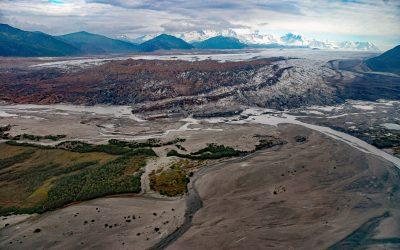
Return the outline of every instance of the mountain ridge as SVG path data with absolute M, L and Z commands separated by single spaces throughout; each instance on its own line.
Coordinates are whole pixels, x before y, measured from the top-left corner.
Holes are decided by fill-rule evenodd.
M 400 45 L 397 45 L 397 46 L 391 49 L 376 57 L 371 58 L 367 60 L 366 61 L 367 66 L 374 71 L 389 72 L 400 74 Z
M 85 31 L 81 31 L 58 36 L 55 37 L 70 44 L 80 49 L 82 53 L 87 54 L 99 54 L 118 53 L 133 52 L 139 50 L 139 46 L 135 44 L 128 42 L 114 39 L 101 35 L 90 33 Z
M 59 40 L 52 36 L 41 32 L 33 31 L 35 32 L 26 31 L 13 27 L 7 24 L 0 24 L 0 56 L 23 56 L 27 57 L 34 56 L 58 56 L 77 55 L 81 52 L 79 49 L 72 45 Z
M 236 38 L 232 37 L 221 36 L 217 36 L 210 38 L 200 42 L 191 43 L 195 48 L 204 49 L 242 49 L 246 47 L 247 47 L 247 45 L 241 42 Z
M 15 28 L 7 24 L 0 24 L 0 56 L 71 56 L 103 54 L 113 54 L 135 52 L 152 52 L 158 50 L 184 50 L 196 48 L 199 49 L 230 49 L 257 48 L 305 48 L 335 50 L 362 51 L 376 51 L 380 50 L 372 43 L 368 42 L 355 42 L 349 41 L 339 42 L 310 40 L 302 36 L 291 33 L 278 37 L 256 31 L 250 34 L 239 34 L 233 30 L 226 30 L 220 31 L 212 30 L 196 31 L 170 34 L 152 35 L 148 35 L 135 39 L 136 42 L 141 42 L 141 44 L 136 44 L 123 35 L 120 36 L 123 40 L 114 39 L 109 37 L 84 31 L 76 32 L 58 36 L 49 35 L 38 31 L 32 32 Z M 193 42 L 194 46 L 188 42 Z
M 181 39 L 174 36 L 165 34 L 161 34 L 141 44 L 140 43 L 140 47 L 141 51 L 147 52 L 151 52 L 157 50 L 164 50 L 181 49 L 185 50 L 194 48 L 193 45 L 192 45 Z
M 288 33 L 280 37 L 269 34 L 264 34 L 258 31 L 253 31 L 241 34 L 231 29 L 217 31 L 217 30 L 208 29 L 204 30 L 172 33 L 172 35 L 182 39 L 190 43 L 195 43 L 203 41 L 213 37 L 220 36 L 232 37 L 237 39 L 241 42 L 251 47 L 265 48 L 286 47 L 293 47 L 297 46 L 302 48 L 304 47 L 333 50 L 364 51 L 380 51 L 379 48 L 370 42 L 348 41 L 321 41 L 314 39 L 310 39 L 298 34 Z M 146 35 L 130 40 L 136 42 L 141 43 L 155 37 L 155 35 Z

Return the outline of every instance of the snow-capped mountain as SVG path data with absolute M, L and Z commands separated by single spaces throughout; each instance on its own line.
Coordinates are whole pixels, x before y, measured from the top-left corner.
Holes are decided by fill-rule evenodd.
M 194 31 L 182 33 L 174 33 L 173 35 L 184 40 L 188 42 L 198 42 L 203 41 L 210 38 L 219 36 L 230 37 L 238 38 L 238 34 L 234 31 L 230 29 L 226 30 L 222 30 L 220 31 L 214 30 L 210 30 Z
M 280 37 L 269 34 L 265 34 L 258 31 L 243 31 L 239 32 L 232 29 L 218 30 L 207 29 L 207 30 L 173 33 L 171 35 L 182 39 L 190 43 L 199 42 L 214 37 L 220 36 L 237 38 L 241 42 L 250 46 L 254 45 L 258 47 L 264 45 L 269 45 L 274 44 L 283 46 L 298 47 L 305 47 L 321 49 L 357 51 L 380 51 L 373 43 L 369 42 L 347 41 L 321 41 L 314 39 L 308 39 L 298 34 L 289 33 Z M 145 35 L 130 41 L 137 43 L 142 43 L 155 37 L 157 35 Z
M 297 46 L 305 46 L 309 45 L 307 40 L 304 39 L 301 35 L 297 35 L 290 33 L 289 33 L 285 35 L 281 37 L 280 36 L 280 41 L 279 43 L 284 45 Z
M 154 34 L 150 35 L 146 35 L 138 37 L 134 39 L 129 40 L 134 43 L 140 44 L 147 41 L 152 39 L 159 35 L 160 34 Z
M 270 34 L 262 34 L 258 31 L 254 31 L 254 32 L 247 33 L 238 35 L 237 38 L 242 42 L 248 44 L 273 44 L 278 43 L 278 38 Z
M 325 49 L 336 50 L 371 51 L 380 51 L 373 43 L 369 42 L 347 41 L 319 41 L 314 39 L 310 40 L 299 35 L 291 34 L 293 33 L 289 33 L 279 38 L 280 40 L 279 44 L 291 46 L 306 46 L 312 48 Z

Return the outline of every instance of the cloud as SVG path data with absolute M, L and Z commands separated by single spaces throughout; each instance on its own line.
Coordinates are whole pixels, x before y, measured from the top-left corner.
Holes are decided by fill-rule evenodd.
M 298 15 L 303 15 L 303 14 L 300 8 L 299 4 L 293 1 L 286 1 L 288 2 L 282 1 L 277 2 L 271 1 L 267 1 L 265 2 L 256 4 L 256 6 L 257 6 L 263 9 L 271 10 L 276 12 L 287 13 Z
M 39 30 L 53 34 L 59 34 L 81 30 L 85 30 L 110 36 L 126 35 L 133 37 L 147 34 L 197 30 L 204 29 L 258 29 L 262 32 L 281 34 L 285 32 L 289 32 L 339 38 L 351 36 L 366 37 L 378 40 L 389 39 L 400 42 L 400 0 L 394 0 L 239 0 L 133 0 L 0 0 L 0 22 L 5 22 L 23 29 L 34 30 Z
M 55 4 L 63 4 L 63 1 L 59 0 L 48 0 L 48 2 Z

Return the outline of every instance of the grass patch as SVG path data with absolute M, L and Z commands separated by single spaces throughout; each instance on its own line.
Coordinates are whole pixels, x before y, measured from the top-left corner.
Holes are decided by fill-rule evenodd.
M 0 152 L 4 152 L 9 156 L 0 160 L 3 166 L 7 167 L 0 174 L 0 215 L 12 213 L 40 213 L 66 205 L 72 202 L 86 200 L 111 194 L 128 193 L 135 193 L 140 191 L 140 176 L 147 157 L 157 156 L 151 148 L 126 149 L 119 155 L 101 152 L 74 152 L 51 147 L 33 147 L 29 145 L 12 145 L 4 143 L 0 145 Z
M 33 150 L 29 150 L 7 158 L 1 159 L 0 160 L 0 170 L 3 169 L 4 169 L 13 165 L 24 161 L 30 158 L 34 152 Z

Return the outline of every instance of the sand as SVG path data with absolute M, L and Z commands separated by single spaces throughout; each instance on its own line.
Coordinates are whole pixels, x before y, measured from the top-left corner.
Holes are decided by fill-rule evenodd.
M 170 245 L 169 249 L 326 249 L 349 235 L 372 217 L 380 215 L 386 211 L 390 211 L 392 216 L 382 221 L 397 229 L 386 230 L 387 236 L 399 237 L 399 210 L 398 205 L 400 193 L 391 191 L 400 180 L 399 171 L 392 164 L 374 156 L 369 155 L 317 132 L 293 125 L 280 125 L 279 129 L 284 138 L 291 142 L 278 149 L 263 151 L 241 160 L 219 164 L 198 176 L 194 184 L 203 202 L 203 207 L 195 214 L 190 229 Z M 299 144 L 292 139 L 297 135 L 305 135 L 310 139 L 305 143 Z

